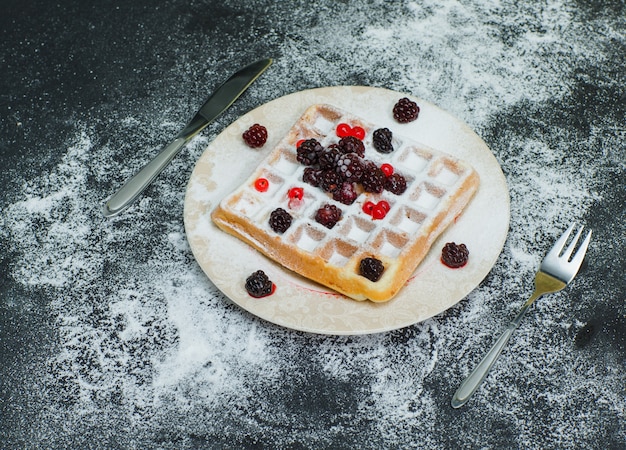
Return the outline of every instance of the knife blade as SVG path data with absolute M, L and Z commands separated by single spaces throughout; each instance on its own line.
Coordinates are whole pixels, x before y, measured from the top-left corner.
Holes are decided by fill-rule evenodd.
M 255 62 L 241 69 L 235 73 L 216 89 L 191 120 L 179 133 L 174 140 L 162 149 L 157 156 L 132 177 L 113 195 L 107 200 L 103 208 L 103 216 L 108 217 L 115 216 L 130 206 L 164 169 L 188 142 L 235 102 L 240 95 L 274 62 L 270 57 Z

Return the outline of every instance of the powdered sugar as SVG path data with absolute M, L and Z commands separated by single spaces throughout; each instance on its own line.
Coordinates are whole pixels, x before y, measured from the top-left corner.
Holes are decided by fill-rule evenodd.
M 582 348 L 575 347 L 573 339 L 593 313 L 605 310 L 619 320 L 623 315 L 623 272 L 603 250 L 624 248 L 624 234 L 614 216 L 623 210 L 624 135 L 622 110 L 605 99 L 619 98 L 619 75 L 625 69 L 611 48 L 623 48 L 623 15 L 588 11 L 585 6 L 557 0 L 538 4 L 507 2 L 370 2 L 364 6 L 322 1 L 314 8 L 252 2 L 246 8 L 264 9 L 274 22 L 258 24 L 252 35 L 258 53 L 275 53 L 276 63 L 217 125 L 193 141 L 128 213 L 108 221 L 99 214 L 103 199 L 131 175 L 183 124 L 173 121 L 183 109 L 160 111 L 162 98 L 174 98 L 182 89 L 199 90 L 195 83 L 208 64 L 197 57 L 199 47 L 214 62 L 226 55 L 239 62 L 239 46 L 225 30 L 223 36 L 184 29 L 185 15 L 158 55 L 186 53 L 174 70 L 180 85 L 169 86 L 162 79 L 150 78 L 163 95 L 120 112 L 109 106 L 110 123 L 99 122 L 93 109 L 67 118 L 69 133 L 46 170 L 34 176 L 17 174 L 18 187 L 0 213 L 0 235 L 11 258 L 8 267 L 12 293 L 5 304 L 28 315 L 43 309 L 54 330 L 44 361 L 17 369 L 11 379 L 24 402 L 10 406 L 27 411 L 32 424 L 3 432 L 9 443 L 56 447 L 248 447 L 263 444 L 269 447 L 362 448 L 426 447 L 542 448 L 617 447 L 625 443 L 624 351 L 609 330 Z M 251 316 L 225 299 L 197 266 L 187 245 L 182 220 L 183 190 L 193 164 L 222 126 L 258 103 L 297 90 L 333 84 L 364 84 L 387 87 L 430 100 L 467 122 L 487 141 L 503 168 L 511 193 L 511 230 L 503 253 L 487 279 L 454 309 L 416 326 L 379 335 L 352 337 L 314 336 L 285 330 Z M 598 217 L 590 265 L 567 291 L 543 298 L 535 306 L 467 410 L 455 411 L 448 406 L 451 395 L 529 293 L 537 264 L 556 236 L 573 220 L 590 221 Z M 190 32 L 195 37 L 194 51 L 186 50 Z M 28 127 L 27 112 L 13 111 Z M 103 137 L 122 133 L 124 140 Z

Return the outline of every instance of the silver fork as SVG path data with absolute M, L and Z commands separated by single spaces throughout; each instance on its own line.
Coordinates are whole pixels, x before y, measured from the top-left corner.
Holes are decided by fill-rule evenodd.
M 575 225 L 573 223 L 557 241 L 543 260 L 535 278 L 535 288 L 533 294 L 524 304 L 519 312 L 490 350 L 457 390 L 452 399 L 451 404 L 453 408 L 458 408 L 466 403 L 483 381 L 498 358 L 514 331 L 519 325 L 526 312 L 534 301 L 545 294 L 552 293 L 562 290 L 567 284 L 571 282 L 579 270 L 584 258 L 591 236 L 591 229 L 572 258 L 571 256 L 582 233 L 584 227 L 580 228 L 563 253 L 562 251 Z

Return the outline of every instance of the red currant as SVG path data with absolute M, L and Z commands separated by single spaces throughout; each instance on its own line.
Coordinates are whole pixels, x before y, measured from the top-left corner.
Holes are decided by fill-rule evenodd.
M 342 138 L 350 135 L 352 131 L 352 127 L 349 125 L 345 123 L 341 123 L 337 125 L 336 129 L 336 133 L 338 137 Z
M 352 128 L 352 136 L 356 137 L 357 139 L 362 140 L 365 138 L 365 131 L 362 127 L 358 126 L 356 126 Z
M 387 163 L 383 163 L 380 167 L 386 177 L 388 177 L 394 173 L 394 169 L 392 165 Z
M 265 192 L 268 190 L 269 186 L 269 181 L 265 178 L 259 178 L 255 181 L 254 185 L 255 189 L 260 192 Z
M 288 192 L 288 197 L 291 199 L 301 200 L 303 197 L 303 188 L 299 187 L 293 187 L 295 188 L 291 188 Z
M 372 218 L 376 220 L 377 219 L 382 219 L 386 216 L 387 212 L 383 206 L 379 203 L 374 206 L 374 207 L 372 211 Z
M 307 140 L 305 139 L 301 139 L 297 141 L 296 144 L 296 148 L 300 147 L 301 144 L 305 141 Z
M 379 206 L 385 211 L 385 215 L 390 209 L 390 206 L 388 202 L 384 200 L 382 200 L 377 203 L 377 206 Z
M 375 204 L 374 203 L 370 201 L 366 201 L 363 205 L 362 209 L 366 214 L 371 215 L 375 206 Z

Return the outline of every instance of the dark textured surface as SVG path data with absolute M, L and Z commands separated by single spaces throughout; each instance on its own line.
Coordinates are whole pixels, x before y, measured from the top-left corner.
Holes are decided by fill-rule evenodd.
M 100 2 L 3 1 L 0 7 L 0 448 L 626 448 L 626 310 L 625 253 L 626 69 L 625 8 L 623 2 L 467 2 L 308 2 L 234 1 Z M 185 241 L 182 214 L 185 183 L 207 143 L 242 113 L 282 95 L 313 87 L 353 84 L 387 87 L 432 101 L 467 122 L 486 141 L 501 164 L 511 191 L 511 229 L 503 253 L 484 282 L 454 308 L 426 322 L 388 333 L 356 337 L 325 337 L 288 331 L 250 316 L 223 298 L 199 269 Z M 563 292 L 543 298 L 534 306 L 484 385 L 464 408 L 455 411 L 449 404 L 453 392 L 529 294 L 536 265 L 553 240 L 574 219 L 595 230 L 589 256 L 578 278 Z M 212 89 L 240 65 L 268 55 L 277 61 L 234 106 L 190 144 L 128 213 L 111 221 L 100 217 L 101 202 L 182 127 Z

